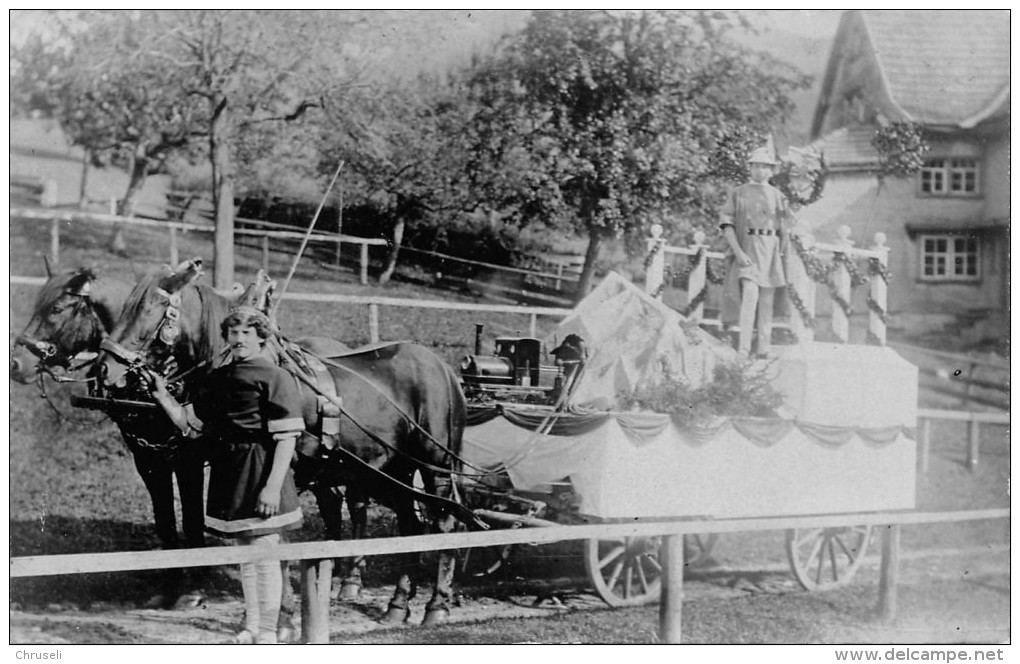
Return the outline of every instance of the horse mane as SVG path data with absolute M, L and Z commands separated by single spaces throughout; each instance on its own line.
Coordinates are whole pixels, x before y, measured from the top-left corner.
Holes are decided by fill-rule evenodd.
M 196 361 L 214 361 L 223 345 L 220 323 L 226 316 L 230 301 L 205 284 L 194 284 L 200 303 L 200 310 L 199 329 L 194 345 Z
M 121 318 L 122 321 L 133 321 L 139 316 L 146 302 L 148 293 L 154 288 L 158 288 L 158 281 L 165 276 L 162 272 L 157 271 L 148 273 L 141 278 L 132 289 L 125 301 Z

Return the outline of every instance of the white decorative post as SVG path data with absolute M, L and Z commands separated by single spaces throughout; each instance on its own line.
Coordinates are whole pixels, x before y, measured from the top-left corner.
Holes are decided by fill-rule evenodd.
M 835 286 L 835 292 L 833 296 L 832 319 L 832 331 L 841 343 L 849 343 L 849 318 L 843 307 L 843 303 L 849 304 L 851 296 L 851 276 L 845 263 L 840 262 L 833 275 L 833 282 Z M 835 244 L 839 247 L 839 251 L 848 258 L 847 250 L 851 249 L 853 242 L 849 238 L 851 230 L 846 224 L 838 229 L 838 238 Z
M 645 286 L 646 292 L 654 296 L 660 296 L 664 281 L 664 254 L 665 238 L 662 238 L 663 228 L 660 224 L 653 224 L 650 229 L 652 237 L 647 240 L 647 256 L 645 262 L 646 271 Z
M 688 276 L 687 301 L 689 303 L 699 296 L 706 287 L 707 271 L 707 257 L 706 253 L 708 248 L 705 243 L 706 235 L 701 229 L 694 232 L 694 244 L 692 249 L 696 252 L 691 260 L 698 260 Z M 694 321 L 701 321 L 704 313 L 704 296 L 700 302 L 689 312 L 688 317 Z
M 879 273 L 871 275 L 870 287 L 871 309 L 869 319 L 869 332 L 874 344 L 885 346 L 886 341 L 888 305 L 888 285 L 886 279 L 889 251 L 889 247 L 885 247 L 886 235 L 880 231 L 874 235 L 875 245 L 872 250 L 878 252 Z

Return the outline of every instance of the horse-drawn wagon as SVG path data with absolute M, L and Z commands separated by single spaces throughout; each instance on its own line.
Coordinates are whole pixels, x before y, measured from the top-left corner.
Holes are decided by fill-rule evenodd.
M 737 361 L 730 350 L 699 330 L 684 326 L 681 317 L 620 278 L 609 278 L 549 336 L 549 343 L 574 335 L 584 338 L 590 354 L 565 394 L 555 390 L 558 406 L 485 399 L 471 403 L 463 453 L 474 469 L 498 469 L 498 476 L 480 471 L 466 494 L 483 508 L 477 513 L 499 525 L 682 519 L 696 520 L 864 512 L 914 508 L 915 450 L 912 430 L 916 414 L 916 370 L 887 348 L 821 344 L 785 347 L 778 359 L 757 365 L 787 398 L 780 417 L 716 417 L 680 426 L 668 414 L 613 408 L 616 395 L 671 370 L 693 381 L 705 381 L 719 363 Z M 594 588 L 607 603 L 617 606 L 645 603 L 659 598 L 661 568 L 658 559 L 659 538 L 634 538 L 587 541 L 585 563 Z M 870 526 L 787 531 L 786 553 L 795 578 L 809 591 L 846 585 L 860 566 L 871 536 Z M 685 559 L 690 565 L 709 553 L 716 539 L 713 534 L 685 539 Z M 487 504 L 518 514 L 519 518 L 493 515 Z M 515 497 L 508 501 L 493 485 Z

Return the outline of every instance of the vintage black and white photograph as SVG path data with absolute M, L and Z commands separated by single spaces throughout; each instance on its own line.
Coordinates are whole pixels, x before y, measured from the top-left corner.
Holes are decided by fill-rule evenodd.
M 1010 632 L 1010 10 L 430 9 L 10 9 L 9 417 L 9 654 L 17 659 L 73 659 L 79 646 L 688 644 L 669 654 L 707 661 L 734 646 L 783 646 L 791 661 L 1008 659 Z

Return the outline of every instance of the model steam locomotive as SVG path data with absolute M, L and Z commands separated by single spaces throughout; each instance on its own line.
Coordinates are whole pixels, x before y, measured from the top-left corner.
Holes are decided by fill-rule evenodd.
M 574 384 L 583 367 L 587 352 L 583 340 L 576 334 L 568 335 L 560 345 L 549 353 L 555 358 L 553 364 L 543 364 L 541 342 L 532 337 L 497 337 L 494 355 L 482 355 L 482 335 L 484 326 L 476 323 L 475 354 L 466 356 L 460 363 L 462 385 L 469 402 L 503 402 L 557 405 Z

